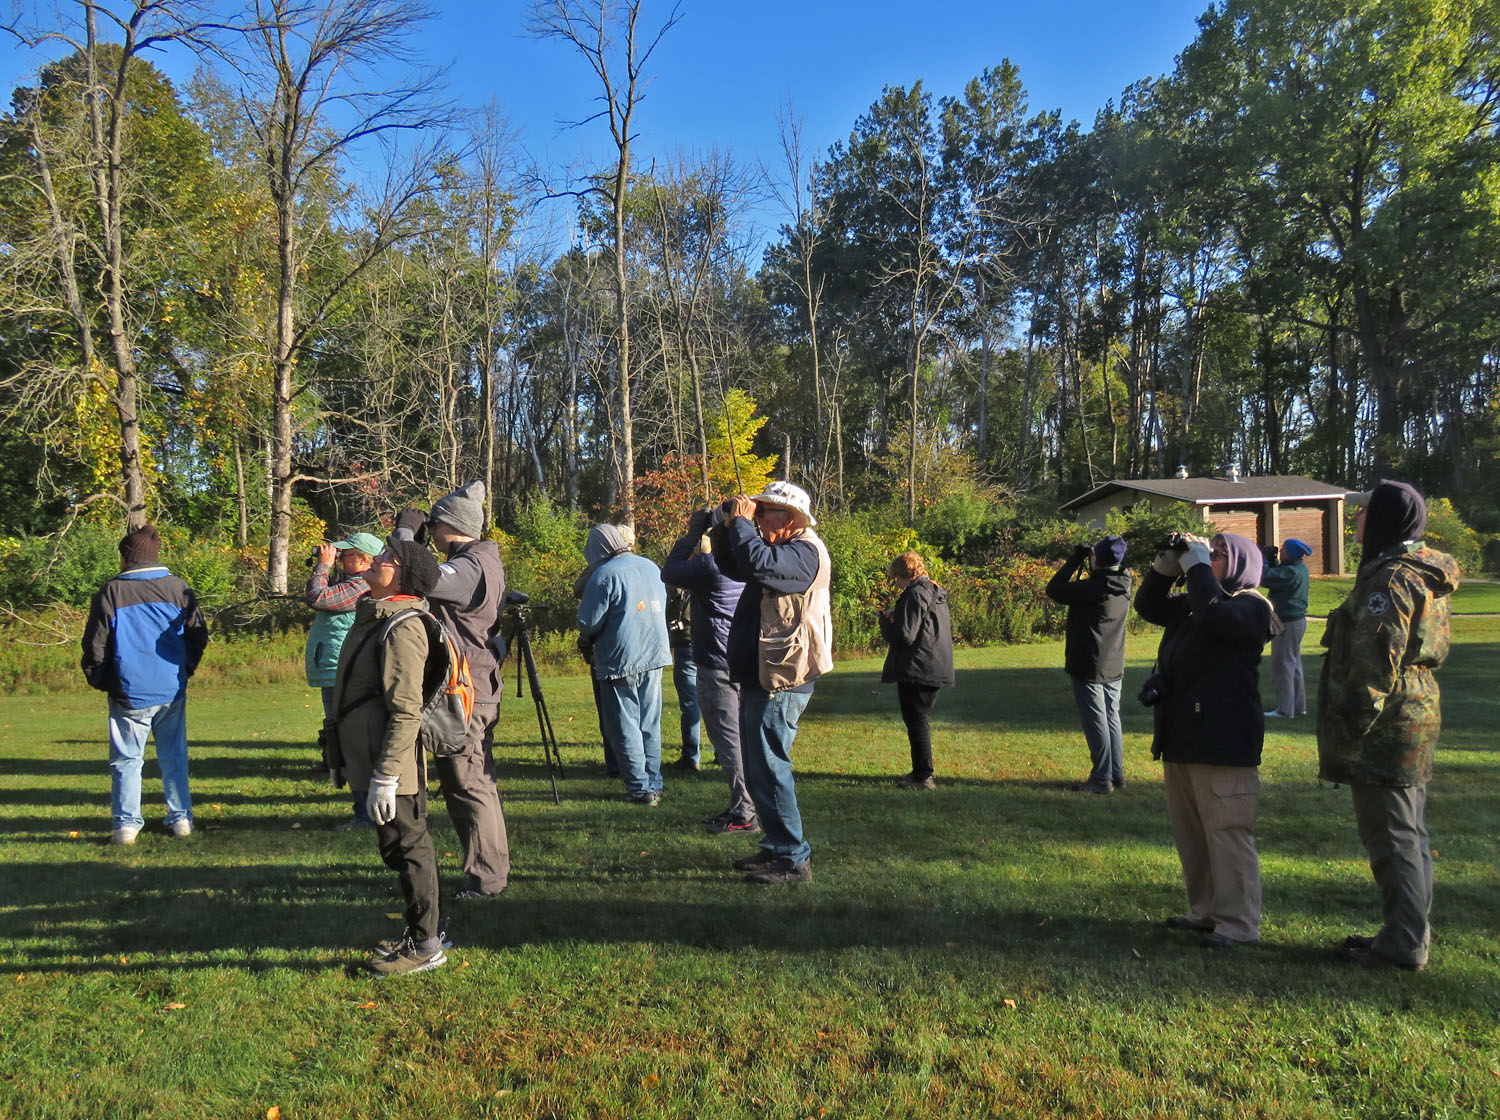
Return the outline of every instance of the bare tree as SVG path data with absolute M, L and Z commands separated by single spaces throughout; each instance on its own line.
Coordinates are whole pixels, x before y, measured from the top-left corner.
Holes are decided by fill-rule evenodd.
M 533 0 L 529 26 L 534 35 L 567 43 L 585 60 L 599 83 L 602 109 L 579 124 L 602 117 L 607 120 L 616 155 L 614 166 L 588 191 L 600 199 L 610 212 L 610 248 L 613 257 L 619 440 L 615 455 L 623 522 L 634 526 L 634 436 L 631 403 L 632 384 L 631 345 L 626 253 L 626 202 L 630 189 L 634 115 L 646 91 L 645 66 L 666 33 L 680 18 L 681 1 L 674 3 L 665 21 L 649 37 L 638 28 L 644 0 Z
M 270 446 L 271 526 L 267 569 L 272 591 L 286 591 L 293 485 L 303 480 L 294 461 L 294 400 L 307 388 L 297 366 L 315 331 L 345 296 L 352 282 L 375 260 L 422 228 L 414 203 L 432 190 L 436 139 L 402 153 L 395 142 L 400 135 L 445 128 L 450 114 L 435 98 L 439 74 L 414 71 L 410 81 L 382 87 L 374 82 L 374 68 L 411 62 L 416 29 L 433 14 L 423 4 L 390 0 L 253 0 L 258 28 L 247 40 L 245 109 L 258 140 L 277 225 L 277 283 Z M 325 191 L 337 178 L 340 161 L 359 145 L 371 142 L 386 144 L 388 177 L 361 207 L 340 207 Z M 353 212 L 365 223 L 356 236 L 342 236 L 338 222 Z M 305 202 L 311 195 L 328 199 L 312 225 Z M 320 266 L 317 285 L 304 282 L 314 258 Z M 345 254 L 336 264 L 331 260 L 338 245 Z
M 817 189 L 818 163 L 807 156 L 803 140 L 804 120 L 793 115 L 789 104 L 777 116 L 778 133 L 782 149 L 784 180 L 763 169 L 772 191 L 790 219 L 791 246 L 795 259 L 787 274 L 800 299 L 809 337 L 813 402 L 817 430 L 824 434 L 812 488 L 816 504 L 827 502 L 832 454 L 837 451 L 838 465 L 833 491 L 839 505 L 843 501 L 842 449 L 833 442 L 839 426 L 833 421 L 834 395 L 826 394 L 827 410 L 825 414 L 820 318 L 827 276 L 816 266 L 815 258 L 824 237 L 824 208 Z M 783 471 L 789 479 L 792 463 L 783 463 Z

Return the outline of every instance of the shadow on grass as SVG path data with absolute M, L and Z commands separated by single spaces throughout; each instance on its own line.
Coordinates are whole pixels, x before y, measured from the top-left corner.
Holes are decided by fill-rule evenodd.
M 468 948 L 508 954 L 546 945 L 636 945 L 714 954 L 814 954 L 864 950 L 920 956 L 933 971 L 977 968 L 1049 987 L 1108 985 L 1124 997 L 1180 989 L 1192 1000 L 1259 992 L 1279 998 L 1325 999 L 1332 984 L 1343 984 L 1348 1001 L 1382 1009 L 1394 998 L 1442 999 L 1449 1007 L 1491 1012 L 1493 993 L 1459 972 L 1363 977 L 1335 960 L 1329 944 L 1268 944 L 1224 954 L 1201 950 L 1196 937 L 1166 930 L 1158 923 L 1068 912 L 1036 901 L 971 900 L 959 910 L 917 901 L 888 904 L 819 887 L 758 889 L 718 876 L 702 881 L 702 900 L 529 898 L 525 879 L 503 898 L 452 911 L 458 957 Z M 389 935 L 397 902 L 393 876 L 373 860 L 368 862 L 336 860 L 314 872 L 296 865 L 264 864 L 251 868 L 150 867 L 91 861 L 46 868 L 0 920 L 0 938 L 15 948 L 0 963 L 0 973 L 160 976 L 197 969 L 352 971 L 375 937 Z M 27 948 L 32 941 L 48 945 L 45 955 Z M 537 877 L 552 886 L 559 877 L 549 873 Z

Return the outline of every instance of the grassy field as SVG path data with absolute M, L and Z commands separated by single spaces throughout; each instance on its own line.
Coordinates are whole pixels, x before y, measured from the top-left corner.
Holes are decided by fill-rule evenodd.
M 1450 601 L 1454 615 L 1481 615 L 1500 614 L 1500 582 L 1488 579 L 1464 579 Z M 1354 584 L 1353 575 L 1344 577 L 1318 577 L 1311 581 L 1309 599 L 1309 614 L 1321 618 L 1342 603 Z
M 1378 909 L 1345 791 L 1318 788 L 1311 721 L 1285 721 L 1268 736 L 1261 821 L 1266 945 L 1222 956 L 1160 926 L 1183 902 L 1143 709 L 1128 703 L 1126 791 L 1092 800 L 1064 790 L 1087 766 L 1057 643 L 960 652 L 959 686 L 939 699 L 935 725 L 940 788 L 924 795 L 893 787 L 908 762 L 893 689 L 878 686 L 878 661 L 847 661 L 817 689 L 798 740 L 799 787 L 817 878 L 804 888 L 749 888 L 727 869 L 752 844 L 707 837 L 694 824 L 724 802 L 717 776 L 670 777 L 666 801 L 654 811 L 619 804 L 601 774 L 585 679 L 546 680 L 568 770 L 561 807 L 551 801 L 529 701 L 505 701 L 501 773 L 516 867 L 505 896 L 455 910 L 452 963 L 430 975 L 378 983 L 355 972 L 366 946 L 399 926 L 395 878 L 378 863 L 370 834 L 330 834 L 343 798 L 307 775 L 317 703 L 296 685 L 205 683 L 189 703 L 198 835 L 174 842 L 160 831 L 159 783 L 147 779 L 148 831 L 133 850 L 108 847 L 103 698 L 81 692 L 0 699 L 0 852 L 6 885 L 0 903 L 0 1117 L 817 1117 L 1495 1117 L 1500 1110 L 1500 947 L 1497 942 L 1500 620 L 1462 621 L 1444 680 L 1447 724 L 1429 811 L 1438 865 L 1433 968 L 1423 975 L 1360 972 L 1333 960 L 1329 947 L 1349 931 L 1371 929 Z M 1127 694 L 1140 682 L 1158 635 L 1133 636 Z M 451 882 L 455 839 L 440 809 L 435 824 Z

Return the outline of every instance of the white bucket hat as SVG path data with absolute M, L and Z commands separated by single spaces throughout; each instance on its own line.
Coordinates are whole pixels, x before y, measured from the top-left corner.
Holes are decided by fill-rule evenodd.
M 752 497 L 752 501 L 759 505 L 767 505 L 785 509 L 792 512 L 801 529 L 814 527 L 816 522 L 811 513 L 811 503 L 809 494 L 800 487 L 785 481 L 775 481 L 766 485 L 763 492 Z

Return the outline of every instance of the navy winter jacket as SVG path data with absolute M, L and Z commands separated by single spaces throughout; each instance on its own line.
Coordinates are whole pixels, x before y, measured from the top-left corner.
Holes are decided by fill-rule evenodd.
M 745 586 L 743 582 L 725 575 L 712 554 L 696 552 L 698 539 L 688 534 L 679 539 L 667 556 L 662 569 L 662 578 L 667 585 L 686 591 L 691 597 L 692 660 L 699 666 L 719 670 L 728 670 L 728 644 L 730 623 Z

